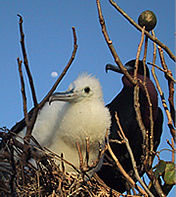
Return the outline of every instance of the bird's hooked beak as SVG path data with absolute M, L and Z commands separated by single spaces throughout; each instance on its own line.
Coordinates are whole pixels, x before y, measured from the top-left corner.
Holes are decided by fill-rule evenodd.
M 123 73 L 120 68 L 120 67 L 115 65 L 109 64 L 108 63 L 105 67 L 106 72 L 108 72 L 108 70 L 114 71 L 119 73 L 123 74 Z M 134 67 L 129 66 L 131 65 L 125 64 L 125 66 L 124 66 L 127 70 L 129 72 L 134 70 Z
M 77 99 L 80 95 L 79 96 L 78 92 L 74 91 L 74 89 L 71 89 L 73 90 L 62 92 L 57 92 L 52 95 L 49 99 L 49 104 L 50 104 L 54 101 L 60 101 L 71 102 Z

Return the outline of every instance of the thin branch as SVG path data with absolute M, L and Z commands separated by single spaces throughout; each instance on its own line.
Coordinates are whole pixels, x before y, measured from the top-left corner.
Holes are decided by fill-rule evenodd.
M 75 27 L 72 27 L 74 42 L 74 47 L 71 57 L 66 66 L 59 77 L 58 78 L 56 82 L 55 82 L 53 86 L 42 101 L 39 104 L 38 108 L 41 109 L 44 105 L 49 99 L 49 98 L 55 90 L 60 82 L 63 78 L 67 72 L 70 67 L 72 63 L 75 58 L 75 57 L 77 50 L 78 47 L 77 42 L 77 38 L 76 34 Z
M 161 62 L 161 64 L 164 70 L 168 70 L 167 71 L 165 74 L 165 78 L 166 78 L 168 82 L 169 92 L 169 96 L 168 100 L 169 102 L 171 115 L 174 125 L 175 126 L 176 126 L 175 117 L 176 113 L 174 105 L 174 82 L 170 79 L 171 78 L 167 76 L 169 75 L 172 76 L 172 72 L 168 69 L 167 65 L 166 65 L 163 53 L 163 50 L 159 47 L 158 46 L 160 58 Z
M 28 58 L 27 60 L 27 55 L 25 47 L 25 43 L 24 38 L 23 28 L 22 23 L 23 25 L 23 19 L 21 15 L 20 17 L 19 13 L 17 16 L 20 18 L 19 22 L 20 32 L 21 40 L 20 40 L 22 51 L 24 62 L 24 63 L 27 73 L 30 85 L 32 93 L 33 101 L 34 101 L 34 105 L 36 108 L 38 104 L 37 101 L 35 90 L 32 77 L 29 67 Z
M 149 190 L 145 184 L 140 177 L 138 172 L 135 159 L 131 148 L 129 142 L 124 133 L 122 128 L 118 117 L 118 116 L 116 111 L 115 116 L 116 120 L 119 127 L 121 133 L 123 137 L 122 141 L 123 139 L 125 142 L 125 144 L 129 153 L 131 160 L 132 164 L 135 174 L 136 179 L 137 179 L 142 186 L 148 194 L 150 196 L 154 197 L 153 195 Z
M 148 37 L 146 34 L 145 39 L 144 52 L 143 60 L 144 72 L 144 82 L 143 82 L 145 85 L 146 81 L 146 59 L 147 55 L 148 43 Z
M 134 180 L 127 174 L 123 167 L 120 163 L 119 161 L 113 152 L 110 146 L 109 141 L 107 144 L 108 150 L 112 157 L 118 167 L 120 171 L 123 175 L 125 178 L 130 184 L 131 185 L 135 188 L 145 196 L 149 196 L 147 194 L 142 188 L 135 184 Z
M 171 142 L 171 144 L 168 139 L 167 141 L 168 145 L 172 148 L 172 161 L 174 164 L 175 158 L 175 152 L 176 150 L 174 146 L 174 141 L 172 137 Z
M 21 90 L 23 101 L 23 108 L 24 114 L 26 125 L 30 124 L 29 123 L 27 109 L 27 100 L 25 92 L 25 85 L 23 77 L 22 68 L 21 67 L 22 63 L 21 59 L 20 61 L 18 57 L 17 59 L 19 72 L 20 76 L 21 86 Z
M 136 85 L 134 88 L 134 107 L 136 114 L 136 119 L 140 128 L 140 129 L 142 133 L 144 143 L 145 145 L 146 137 L 146 130 L 144 125 L 142 121 L 141 111 L 140 111 L 139 96 L 139 85 Z
M 155 188 L 160 197 L 166 197 L 166 196 L 163 192 L 160 184 L 158 180 L 157 178 L 156 180 L 155 174 L 153 172 L 152 168 L 148 171 L 146 171 L 147 174 L 151 181 L 152 181 L 153 185 Z
M 20 19 L 19 20 L 19 24 L 21 40 L 20 39 L 21 46 L 24 62 L 25 67 L 27 72 L 27 74 L 29 81 L 30 86 L 35 109 L 31 119 L 29 120 L 28 121 L 27 115 L 25 115 L 25 119 L 27 127 L 25 138 L 29 143 L 30 139 L 30 138 L 35 121 L 37 116 L 38 110 L 38 104 L 35 91 L 35 87 L 34 86 L 32 76 L 29 67 L 27 55 L 25 47 L 24 35 L 23 28 L 23 20 L 22 16 L 18 15 Z M 24 154 L 25 152 L 27 156 L 28 151 L 28 147 L 26 143 L 25 145 L 25 149 Z M 26 100 L 24 96 L 23 97 L 23 103 L 26 103 Z M 26 108 L 24 112 L 26 114 L 27 108 L 25 105 Z M 24 84 L 23 85 L 24 87 Z
M 84 171 L 83 156 L 82 153 L 79 142 L 76 142 L 76 145 L 78 152 L 80 164 L 80 167 L 81 171 Z
M 175 80 L 170 72 L 161 68 L 157 65 L 153 63 L 149 62 L 146 63 L 150 65 L 151 65 L 158 69 L 168 75 L 166 76 L 171 79 L 170 80 L 174 81 L 172 82 L 175 83 L 176 83 L 176 80 Z
M 139 44 L 136 56 L 135 66 L 134 75 L 134 80 L 136 81 L 137 80 L 138 66 L 139 59 L 142 47 L 144 40 L 144 33 L 145 27 L 143 27 L 141 36 L 141 40 Z
M 154 145 L 153 142 L 154 138 L 153 137 L 154 126 L 153 115 L 152 105 L 149 93 L 147 88 L 145 84 L 146 83 L 142 83 L 143 86 L 146 94 L 147 100 L 149 107 L 149 112 L 150 128 L 150 137 L 149 135 L 150 143 L 150 153 L 154 153 L 153 152 Z M 151 155 L 148 160 L 149 160 L 148 162 L 149 166 L 152 166 L 153 156 L 152 154 Z
M 165 110 L 168 121 L 168 125 L 172 136 L 173 136 L 173 137 L 175 141 L 175 136 L 176 132 L 172 124 L 172 118 L 168 108 L 167 105 L 164 95 L 164 94 L 161 88 L 157 77 L 155 73 L 153 72 L 152 71 L 153 77 L 154 79 L 159 93 L 161 98 L 162 103 L 164 110 Z
M 159 40 L 155 37 L 152 36 L 149 32 L 145 30 L 144 34 L 148 36 L 148 38 L 149 38 L 154 42 L 164 49 L 173 61 L 176 61 L 176 58 L 169 48 L 165 45 Z M 134 20 L 127 15 L 128 14 L 124 12 L 113 0 L 109 0 L 111 4 L 115 7 L 115 9 L 125 17 L 134 27 L 140 31 L 142 31 L 142 27 L 140 26 L 136 23 L 135 22 Z
M 105 40 L 109 48 L 114 59 L 116 63 L 119 67 L 120 69 L 131 83 L 135 85 L 136 83 L 133 78 L 128 72 L 127 70 L 123 65 L 112 43 L 112 42 L 109 37 L 107 32 L 105 22 L 103 17 L 101 8 L 100 4 L 100 0 L 96 0 L 99 17 L 99 20 Z

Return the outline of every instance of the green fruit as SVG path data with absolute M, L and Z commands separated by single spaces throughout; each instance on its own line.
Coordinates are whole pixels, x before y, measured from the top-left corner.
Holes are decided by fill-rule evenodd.
M 138 19 L 138 23 L 141 27 L 145 26 L 145 30 L 150 31 L 156 26 L 157 20 L 157 19 L 155 15 L 152 11 L 148 10 L 145 11 L 140 14 L 140 15 Z

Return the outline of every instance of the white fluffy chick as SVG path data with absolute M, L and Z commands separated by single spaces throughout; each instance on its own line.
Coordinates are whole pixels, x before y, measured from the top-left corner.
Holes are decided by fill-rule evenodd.
M 108 109 L 104 105 L 103 97 L 101 87 L 99 81 L 94 77 L 90 75 L 86 74 L 82 74 L 71 84 L 66 92 L 59 93 L 55 93 L 50 97 L 50 101 L 46 103 L 44 107 L 40 111 L 37 118 L 33 129 L 32 134 L 37 140 L 41 146 L 44 146 L 48 148 L 52 151 L 59 155 L 64 154 L 64 159 L 70 162 L 78 169 L 80 168 L 80 163 L 79 156 L 76 144 L 78 142 L 80 145 L 83 157 L 85 159 L 86 151 L 86 138 L 89 138 L 90 151 L 89 154 L 89 165 L 91 165 L 93 161 L 97 160 L 99 153 L 99 144 L 104 147 L 106 131 L 110 128 L 111 120 L 110 114 Z M 103 158 L 101 158 L 96 168 L 89 172 L 89 176 L 90 175 L 101 167 Z M 70 165 L 65 164 L 67 172 L 74 172 L 74 169 Z M 25 134 L 25 129 L 23 129 L 21 136 Z

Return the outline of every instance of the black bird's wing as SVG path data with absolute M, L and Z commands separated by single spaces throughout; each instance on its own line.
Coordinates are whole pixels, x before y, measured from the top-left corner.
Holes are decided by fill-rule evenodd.
M 158 146 L 159 146 L 160 142 L 160 140 L 162 133 L 163 127 L 162 129 L 163 121 L 164 117 L 163 119 L 163 113 L 160 107 L 158 107 L 158 110 L 157 117 L 154 123 L 154 151 L 156 151 Z
M 116 111 L 119 118 L 120 122 L 121 125 L 126 137 L 129 139 L 129 142 L 134 155 L 139 161 L 137 162 L 139 165 L 142 152 L 141 142 L 142 138 L 141 132 L 136 132 L 137 129 L 138 131 L 138 124 L 135 117 L 136 117 L 134 109 L 133 94 L 134 89 L 125 87 L 122 90 L 113 100 L 110 104 L 106 105 L 109 109 L 111 116 L 111 120 L 112 124 L 111 125 L 109 138 L 122 141 L 121 140 L 117 132 L 119 128 L 116 122 L 115 113 Z M 116 190 L 122 193 L 127 190 L 126 189 L 126 181 L 114 162 L 113 161 L 109 161 L 110 155 L 107 150 L 104 160 L 105 165 L 102 166 L 100 170 L 97 173 L 100 177 L 107 185 Z M 125 170 L 128 172 L 132 169 L 131 159 L 130 158 L 127 150 L 125 144 L 119 144 L 114 142 L 110 142 L 110 143 L 112 150 Z
M 142 133 L 138 125 L 136 118 L 136 113 L 134 109 L 134 88 L 128 87 L 124 87 L 120 93 L 115 97 L 111 103 L 107 105 L 110 111 L 112 124 L 111 125 L 109 139 L 121 140 L 117 132 L 119 128 L 116 122 L 115 116 L 115 112 L 117 112 L 121 125 L 126 137 L 128 138 L 130 146 L 132 150 L 140 176 L 144 175 L 143 163 L 141 158 L 143 154 L 142 146 L 143 142 Z M 126 181 L 116 165 L 112 160 L 107 159 L 111 157 L 107 150 L 104 159 L 104 164 L 101 169 L 97 173 L 100 177 L 107 185 L 116 190 L 122 193 L 128 190 L 128 186 Z M 127 149 L 125 144 L 119 144 L 114 142 L 110 142 L 111 147 L 114 153 L 125 170 L 135 181 L 134 174 L 132 165 L 130 157 Z M 158 108 L 157 118 L 154 123 L 154 150 L 155 152 L 160 142 L 161 133 L 162 133 L 163 116 L 162 112 L 160 108 Z M 145 96 L 141 90 L 139 96 L 139 100 L 141 101 L 140 105 L 145 107 Z M 140 110 L 142 115 L 144 114 L 145 108 Z

